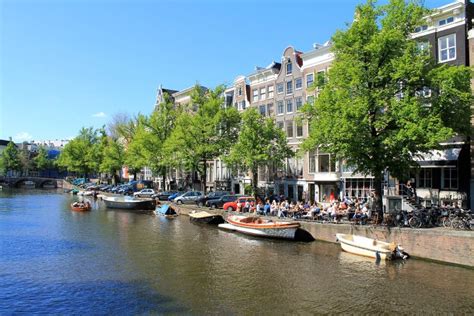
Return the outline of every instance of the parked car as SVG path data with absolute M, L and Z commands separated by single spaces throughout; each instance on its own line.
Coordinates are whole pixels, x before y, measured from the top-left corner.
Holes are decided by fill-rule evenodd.
M 199 206 L 204 206 L 208 200 L 213 199 L 218 199 L 223 196 L 225 195 L 229 195 L 231 193 L 227 191 L 213 191 L 215 192 L 211 192 L 207 195 L 201 197 L 196 200 L 196 205 Z
M 241 196 L 236 199 L 236 200 L 228 202 L 227 201 L 224 205 L 223 203 L 223 209 L 231 212 L 237 210 L 237 204 L 239 201 L 242 205 L 242 209 L 247 201 L 248 201 L 252 204 L 255 205 L 255 199 L 254 197 L 246 196 Z
M 134 192 L 134 197 L 153 197 L 151 196 L 155 195 L 155 191 L 152 189 L 143 189 L 137 192 Z
M 184 191 L 179 191 L 173 194 L 168 197 L 168 201 L 172 201 L 177 197 L 185 193 Z
M 215 199 L 210 199 L 206 201 L 205 205 L 211 208 L 222 208 L 225 203 L 235 201 L 241 195 L 225 195 Z
M 197 191 L 189 191 L 175 198 L 173 201 L 178 204 L 190 204 L 195 203 L 196 200 L 203 196 L 203 195 L 201 192 Z
M 176 191 L 164 191 L 166 192 L 161 192 L 157 193 L 152 197 L 154 197 L 160 200 L 164 200 L 165 201 L 169 199 L 167 198 L 174 194 L 178 192 Z

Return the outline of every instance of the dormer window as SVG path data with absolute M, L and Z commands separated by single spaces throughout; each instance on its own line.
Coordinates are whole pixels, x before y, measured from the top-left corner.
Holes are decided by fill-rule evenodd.
M 424 31 L 428 29 L 428 26 L 427 25 L 423 25 L 423 26 L 416 27 L 414 31 L 416 33 Z
M 443 19 L 438 21 L 438 25 L 441 26 L 454 22 L 454 17 L 449 17 L 445 19 Z
M 290 62 L 289 61 L 286 65 L 286 73 L 287 75 L 292 74 L 292 63 Z

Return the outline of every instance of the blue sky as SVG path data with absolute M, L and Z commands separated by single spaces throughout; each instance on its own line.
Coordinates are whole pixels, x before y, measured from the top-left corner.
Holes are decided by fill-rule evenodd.
M 355 6 L 363 0 L 282 1 L 220 0 L 179 0 L 175 1 L 127 0 L 0 0 L 0 139 L 11 137 L 16 141 L 73 138 L 83 126 L 99 127 L 107 123 L 115 113 L 149 114 L 153 108 L 158 85 L 178 90 L 191 86 L 197 82 L 208 87 L 231 83 L 236 76 L 250 74 L 256 66 L 266 66 L 273 60 L 279 60 L 285 47 L 291 45 L 302 51 L 309 51 L 314 43 L 324 43 L 335 30 L 344 28 L 347 22 L 351 21 Z M 431 8 L 446 4 L 449 0 L 426 0 L 425 5 Z

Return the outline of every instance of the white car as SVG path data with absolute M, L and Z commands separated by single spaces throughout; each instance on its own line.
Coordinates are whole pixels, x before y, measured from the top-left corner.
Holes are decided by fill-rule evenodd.
M 150 197 L 155 194 L 155 191 L 152 189 L 142 189 L 141 191 L 135 192 L 133 193 L 134 197 Z

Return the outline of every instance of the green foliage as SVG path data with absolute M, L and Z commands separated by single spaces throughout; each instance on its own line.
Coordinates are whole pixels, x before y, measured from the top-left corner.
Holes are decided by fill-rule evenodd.
M 103 153 L 103 159 L 100 165 L 100 171 L 104 173 L 110 173 L 114 178 L 114 183 L 118 172 L 122 167 L 124 163 L 124 148 L 120 141 L 111 137 L 107 137 Z
M 260 115 L 256 108 L 249 108 L 242 114 L 242 126 L 237 141 L 231 148 L 230 152 L 224 156 L 224 160 L 229 166 L 251 171 L 253 178 L 252 184 L 253 186 L 253 192 L 257 192 L 258 167 L 269 165 L 282 165 L 286 158 L 293 156 L 293 152 L 287 144 L 286 136 L 282 130 L 277 127 L 271 118 L 266 118 Z
M 99 130 L 95 130 L 91 127 L 81 129 L 78 136 L 69 142 L 64 148 L 57 161 L 57 165 L 70 171 L 85 175 L 93 171 L 98 172 L 103 156 L 103 147 L 105 135 L 105 132 L 103 128 Z
M 3 151 L 0 157 L 0 171 L 4 174 L 9 171 L 20 171 L 22 166 L 21 163 L 20 158 L 20 154 L 15 144 L 14 144 L 11 140 Z
M 240 120 L 239 113 L 233 108 L 224 108 L 222 95 L 224 87 L 220 86 L 213 90 L 204 91 L 197 85 L 191 95 L 192 103 L 177 115 L 175 127 L 166 143 L 166 153 L 172 160 L 175 167 L 181 166 L 190 171 L 195 170 L 199 171 L 202 177 L 203 191 L 207 185 L 205 185 L 207 169 L 206 162 L 217 158 L 228 150 L 231 144 L 236 140 L 238 127 Z
M 41 171 L 52 167 L 54 162 L 50 159 L 48 159 L 48 153 L 46 149 L 42 146 L 40 146 L 37 154 L 35 158 L 33 159 L 37 169 Z
M 471 95 L 469 83 L 470 73 L 466 67 L 441 65 L 436 64 L 428 52 L 420 51 L 415 41 L 408 38 L 415 27 L 422 24 L 422 17 L 428 12 L 416 1 L 392 0 L 386 5 L 375 7 L 375 1 L 370 1 L 356 8 L 356 18 L 347 30 L 336 32 L 332 39 L 335 58 L 324 88 L 313 105 L 303 107 L 310 122 L 310 133 L 303 145 L 304 150 L 309 151 L 319 146 L 357 168 L 358 172 L 375 175 L 377 191 L 383 170 L 388 169 L 393 176 L 402 177 L 414 163 L 414 157 L 420 153 L 438 147 L 439 143 L 451 137 L 455 132 L 466 133 L 469 129 Z M 427 97 L 420 92 L 431 88 L 431 96 Z

